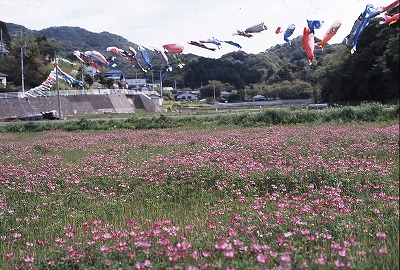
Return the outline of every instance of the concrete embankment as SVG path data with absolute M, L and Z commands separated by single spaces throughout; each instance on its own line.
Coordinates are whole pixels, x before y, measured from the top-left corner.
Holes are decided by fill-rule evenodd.
M 82 95 L 60 96 L 61 111 L 63 115 L 84 114 L 124 113 L 134 113 L 136 109 L 142 109 L 151 112 L 156 112 L 156 107 L 151 99 L 144 95 L 108 94 L 110 95 Z M 0 99 L 0 117 L 14 117 L 32 115 L 53 110 L 58 110 L 58 99 L 55 95 L 51 97 L 21 98 Z

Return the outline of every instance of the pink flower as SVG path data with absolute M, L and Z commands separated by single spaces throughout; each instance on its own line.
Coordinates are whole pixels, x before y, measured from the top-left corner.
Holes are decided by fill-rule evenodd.
M 236 239 L 234 239 L 233 242 L 235 246 L 239 246 L 239 247 L 243 246 L 244 243 L 240 240 Z
M 280 262 L 285 265 L 290 264 L 291 260 L 290 255 L 282 255 L 280 258 Z
M 277 257 L 278 256 L 278 252 L 276 251 L 271 250 L 269 253 L 270 256 L 273 257 Z
M 193 251 L 190 255 L 190 257 L 191 257 L 195 260 L 197 261 L 199 259 L 199 255 L 197 251 Z
M 212 253 L 209 251 L 205 251 L 203 252 L 202 253 L 203 257 L 207 258 L 211 257 Z
M 316 264 L 320 264 L 321 265 L 326 264 L 326 262 L 327 262 L 325 257 L 322 256 L 316 259 Z
M 375 214 L 380 217 L 384 216 L 383 215 L 383 213 L 378 209 L 374 209 L 373 213 L 374 211 L 374 215 Z
M 314 235 L 310 235 L 307 240 L 310 241 L 316 241 L 317 237 Z
M 338 260 L 336 260 L 335 262 L 334 260 L 333 266 L 337 268 L 343 268 L 347 265 L 345 263 Z
M 190 225 L 186 225 L 185 228 L 186 230 L 190 230 L 196 227 L 196 225 L 194 224 L 188 224 Z
M 135 265 L 135 269 L 137 270 L 141 270 L 144 269 L 142 270 L 146 269 L 146 268 L 143 263 L 137 262 Z
M 84 256 L 82 252 L 81 251 L 77 251 L 73 253 L 74 258 L 78 259 L 82 259 Z
M 225 250 L 228 248 L 228 242 L 226 241 L 218 243 L 215 244 L 215 249 L 220 251 Z
M 37 242 L 38 245 L 44 245 L 48 243 L 48 241 L 46 240 L 42 240 L 38 239 Z
M 266 264 L 268 261 L 267 256 L 261 253 L 259 254 L 258 254 L 256 259 L 257 263 Z
M 163 247 L 168 246 L 170 245 L 170 242 L 168 238 L 166 237 L 162 237 L 158 240 L 158 244 L 161 246 L 165 246 Z
M 298 267 L 300 268 L 298 269 L 309 269 L 310 268 L 307 262 L 301 262 Z
M 278 236 L 276 242 L 276 243 L 280 245 L 284 243 L 285 241 L 286 240 L 282 237 L 280 236 Z
M 310 232 L 308 229 L 303 229 L 305 230 L 301 230 L 301 234 L 303 235 L 307 235 L 311 233 Z
M 285 238 L 287 238 L 293 235 L 293 232 L 286 232 L 284 235 Z
M 58 243 L 62 244 L 66 242 L 67 240 L 61 238 L 57 238 L 56 237 L 55 242 Z
M 344 241 L 343 243 L 344 247 L 350 247 L 351 245 L 352 244 L 348 241 Z
M 29 263 L 33 263 L 34 261 L 34 256 L 31 257 L 27 255 L 24 259 L 25 262 Z
M 380 254 L 387 254 L 387 249 L 385 246 L 384 248 L 380 248 L 379 251 Z
M 15 256 L 14 253 L 7 253 L 4 255 L 4 259 L 6 260 L 10 260 L 14 259 Z
M 131 250 L 130 252 L 129 252 L 124 256 L 129 260 L 133 260 L 137 257 L 136 256 Z
M 330 239 L 333 237 L 329 234 L 323 234 L 323 238 L 326 239 Z
M 109 233 L 105 233 L 104 235 L 103 233 L 103 238 L 106 239 L 111 239 L 112 237 L 113 236 Z
M 253 244 L 252 247 L 251 247 L 254 252 L 260 252 L 262 250 L 262 246 L 258 244 Z
M 94 220 L 93 223 L 94 226 L 100 226 L 102 224 L 101 220 Z
M 380 239 L 386 239 L 386 233 L 382 231 L 381 231 L 377 233 L 376 234 L 376 239 L 382 240 Z
M 192 247 L 192 244 L 189 242 L 181 242 L 183 243 L 178 243 L 177 246 L 178 247 L 182 249 L 182 250 L 186 250 Z
M 232 250 L 227 250 L 223 252 L 224 257 L 228 259 L 234 259 L 234 250 L 230 249 Z
M 22 238 L 22 234 L 18 233 L 14 233 L 13 236 L 14 238 L 18 239 Z
M 143 264 L 144 266 L 148 268 L 152 268 L 152 264 L 150 260 L 145 260 Z
M 341 245 L 335 242 L 334 241 L 331 245 L 331 248 L 336 251 L 342 250 L 343 248 Z
M 103 252 L 109 252 L 110 250 L 108 246 L 103 245 L 103 246 L 100 247 L 100 251 Z
M 133 219 L 129 218 L 127 218 L 125 222 L 125 225 L 128 226 L 133 226 L 137 224 Z
M 140 241 L 136 241 L 138 242 L 134 242 L 135 247 L 149 248 L 151 247 L 151 243 L 150 242 Z

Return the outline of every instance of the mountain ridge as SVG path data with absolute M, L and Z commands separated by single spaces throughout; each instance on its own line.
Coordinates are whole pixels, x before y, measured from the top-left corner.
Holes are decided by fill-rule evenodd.
M 138 45 L 121 36 L 105 31 L 99 33 L 93 32 L 77 26 L 54 26 L 38 30 L 32 30 L 24 26 L 12 23 L 6 23 L 6 25 L 12 40 L 15 41 L 22 36 L 35 37 L 43 36 L 50 42 L 60 44 L 59 53 L 66 55 L 70 54 L 75 50 L 92 50 L 105 51 L 108 46 L 115 46 L 124 49 L 130 46 L 136 46 Z

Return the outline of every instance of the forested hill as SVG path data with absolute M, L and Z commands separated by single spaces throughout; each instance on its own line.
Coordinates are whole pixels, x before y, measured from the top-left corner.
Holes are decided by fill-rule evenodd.
M 315 61 L 310 66 L 301 43 L 301 36 L 293 38 L 291 45 L 282 43 L 257 54 L 248 54 L 242 51 L 231 52 L 218 59 L 207 58 L 191 54 L 182 54 L 181 59 L 186 65 L 179 69 L 171 56 L 170 61 L 174 69 L 163 77 L 163 86 L 176 86 L 181 89 L 192 90 L 200 90 L 204 97 L 213 95 L 213 86 L 218 92 L 227 91 L 231 93 L 231 101 L 239 101 L 257 94 L 270 98 L 312 98 L 317 102 L 379 101 L 384 102 L 398 101 L 399 97 L 399 22 L 389 25 L 380 23 L 380 19 L 375 19 L 366 28 L 359 39 L 356 53 L 350 54 L 350 44 L 328 44 L 324 50 L 315 46 Z M 3 33 L 11 36 L 10 52 L 0 64 L 0 72 L 8 74 L 8 79 L 18 86 L 21 78 L 18 66 L 20 56 L 21 36 L 31 37 L 27 49 L 31 58 L 26 59 L 26 84 L 31 87 L 38 85 L 46 78 L 51 67 L 49 59 L 55 54 L 77 61 L 71 53 L 75 50 L 96 50 L 108 57 L 112 55 L 105 50 L 111 45 L 125 49 L 135 44 L 120 36 L 106 32 L 94 33 L 78 27 L 53 27 L 37 31 L 33 31 L 19 25 L 7 23 Z M 126 60 L 119 58 L 116 68 L 124 71 L 128 77 L 137 76 L 152 81 L 152 72 L 143 73 L 138 68 L 132 67 Z M 154 66 L 153 71 L 158 73 L 163 67 L 159 59 L 152 50 L 148 50 Z M 101 82 L 101 74 L 93 79 Z M 100 72 L 108 71 L 103 68 Z
M 22 36 L 38 37 L 43 36 L 49 41 L 57 44 L 58 53 L 65 56 L 76 50 L 84 51 L 89 50 L 105 51 L 107 47 L 112 46 L 123 48 L 128 48 L 129 45 L 136 45 L 125 38 L 108 32 L 94 33 L 79 27 L 69 27 L 67 26 L 46 28 L 38 31 L 28 29 L 23 26 L 10 23 L 6 23 L 8 30 L 12 39 L 16 40 Z

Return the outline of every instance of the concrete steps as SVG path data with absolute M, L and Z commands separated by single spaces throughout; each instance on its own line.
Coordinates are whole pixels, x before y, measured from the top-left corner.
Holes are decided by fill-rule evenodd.
M 124 94 L 114 94 L 108 96 L 112 104 L 114 109 L 115 109 L 116 113 L 134 113 L 134 109 L 132 105 Z

